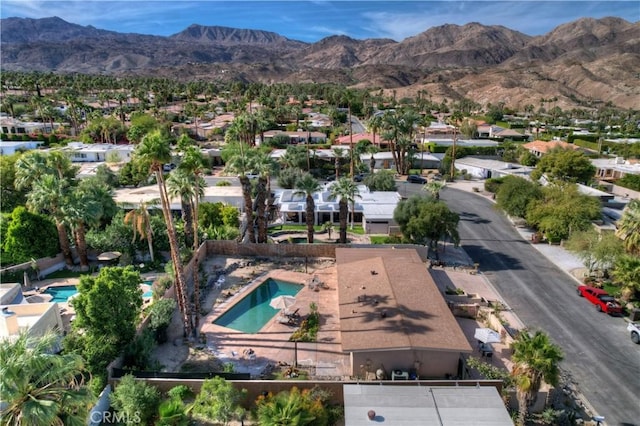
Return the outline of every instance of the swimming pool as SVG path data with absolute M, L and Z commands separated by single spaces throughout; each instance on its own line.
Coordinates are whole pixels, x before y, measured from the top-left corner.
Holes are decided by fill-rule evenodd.
M 300 284 L 291 283 L 268 278 L 226 312 L 213 322 L 215 324 L 229 328 L 249 334 L 256 334 L 279 310 L 269 306 L 270 301 L 275 297 L 282 295 L 288 295 L 295 296 L 304 286 Z
M 77 287 L 73 285 L 68 285 L 70 286 L 65 286 L 49 287 L 43 292 L 52 296 L 51 302 L 66 303 L 70 297 L 78 293 Z

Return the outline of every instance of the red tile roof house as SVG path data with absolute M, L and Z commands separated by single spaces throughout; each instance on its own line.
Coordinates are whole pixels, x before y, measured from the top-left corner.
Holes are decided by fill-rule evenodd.
M 593 153 L 594 151 L 572 144 L 566 142 L 560 141 L 545 141 L 537 140 L 521 145 L 526 149 L 538 157 L 542 157 L 543 155 L 556 148 L 567 149 L 579 150 L 585 153 Z
M 352 376 L 361 374 L 361 366 L 368 366 L 372 371 L 385 370 L 388 379 L 402 371 L 401 377 L 413 369 L 420 378 L 444 378 L 448 376 L 461 376 L 460 361 L 462 355 L 472 353 L 472 348 L 416 250 L 411 249 L 336 248 L 340 327 L 342 350 L 350 354 Z
M 373 133 L 355 133 L 357 134 L 341 136 L 335 139 L 334 145 L 349 145 L 352 141 L 354 145 L 363 140 L 367 140 L 376 145 L 380 147 L 384 148 L 388 146 L 388 141 L 384 140 L 379 133 L 375 133 L 375 140 Z

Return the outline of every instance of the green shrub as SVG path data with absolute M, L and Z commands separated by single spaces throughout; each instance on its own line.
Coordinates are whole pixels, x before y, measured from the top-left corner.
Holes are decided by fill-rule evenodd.
M 484 187 L 487 192 L 496 193 L 497 193 L 500 186 L 504 181 L 504 177 L 500 177 L 502 178 L 490 178 L 485 180 Z
M 193 395 L 193 392 L 191 388 L 185 385 L 179 385 L 170 389 L 167 393 L 170 399 L 175 399 L 183 401 L 187 398 Z
M 155 345 L 154 333 L 151 329 L 146 329 L 128 345 L 125 348 L 123 356 L 123 364 L 125 368 L 129 368 L 135 370 L 147 370 L 151 360 L 151 355 Z
M 157 343 L 165 343 L 168 339 L 167 330 L 171 322 L 176 305 L 176 302 L 172 299 L 161 299 L 151 305 L 150 316 L 149 329 L 153 334 Z
M 157 411 L 160 400 L 160 395 L 157 389 L 149 385 L 145 382 L 136 380 L 133 375 L 125 375 L 120 381 L 115 390 L 110 396 L 110 400 L 112 408 L 123 414 L 127 425 L 131 425 L 148 424 Z
M 232 185 L 230 181 L 224 180 L 220 180 L 222 181 L 218 181 L 215 186 L 222 187 L 226 186 L 230 186 Z

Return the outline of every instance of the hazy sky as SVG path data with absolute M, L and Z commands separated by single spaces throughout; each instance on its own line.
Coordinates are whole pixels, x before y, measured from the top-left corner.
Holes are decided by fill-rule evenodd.
M 443 24 L 463 24 L 477 22 L 487 25 L 500 25 L 531 35 L 544 34 L 559 25 L 584 17 L 598 18 L 608 16 L 620 17 L 632 22 L 640 21 L 640 1 L 416 1 L 331 1 L 317 0 L 313 1 L 293 0 L 288 1 L 200 0 L 131 0 L 127 1 L 81 0 L 64 1 L 48 0 L 2 0 L 0 4 L 1 18 L 14 17 L 39 18 L 57 16 L 69 22 L 113 31 L 160 35 L 173 35 L 194 24 L 272 31 L 295 40 L 314 42 L 331 35 L 346 35 L 356 39 L 371 38 L 390 38 L 398 41 Z

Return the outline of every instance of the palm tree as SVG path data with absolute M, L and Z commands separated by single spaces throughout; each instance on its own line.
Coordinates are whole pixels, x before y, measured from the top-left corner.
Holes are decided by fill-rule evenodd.
M 150 257 L 152 263 L 155 261 L 153 247 L 153 231 L 151 225 L 149 211 L 148 212 L 149 203 L 142 201 L 140 201 L 138 208 L 128 211 L 125 215 L 123 220 L 126 225 L 131 224 L 133 228 L 133 237 L 132 242 L 134 244 L 139 235 L 140 240 L 145 239 L 147 240 Z
M 357 185 L 349 179 L 345 178 L 341 178 L 330 187 L 330 197 L 339 200 L 340 237 L 339 242 L 345 244 L 347 241 L 347 230 L 348 208 L 349 203 L 350 204 L 354 205 L 356 197 L 360 197 Z
M 78 256 L 80 260 L 81 269 L 85 271 L 89 269 L 88 253 L 86 241 L 86 235 L 87 225 L 98 224 L 105 212 L 100 191 L 100 184 L 90 180 L 82 180 L 78 186 L 70 195 L 66 204 L 62 207 L 65 221 L 69 225 L 73 232 Z
M 256 187 L 255 209 L 256 213 L 256 221 L 258 233 L 257 240 L 258 243 L 267 243 L 267 223 L 266 210 L 268 199 L 271 199 L 270 188 L 270 176 L 275 167 L 274 161 L 265 153 L 261 151 L 257 151 L 251 159 L 252 170 L 258 173 L 258 179 Z
M 621 218 L 617 222 L 616 227 L 617 225 L 616 235 L 623 240 L 625 248 L 630 254 L 640 254 L 640 200 L 634 199 L 628 203 L 624 210 Z
M 31 190 L 27 196 L 27 206 L 31 211 L 44 213 L 48 213 L 54 220 L 58 234 L 59 244 L 64 257 L 65 261 L 68 266 L 74 266 L 73 257 L 71 251 L 70 243 L 65 221 L 66 220 L 64 207 L 68 202 L 71 193 L 69 181 L 64 179 L 59 179 L 52 175 L 44 175 L 43 177 L 34 182 Z
M 158 129 L 144 136 L 140 144 L 136 147 L 135 155 L 142 160 L 150 164 L 150 172 L 155 174 L 159 190 L 162 209 L 169 239 L 171 256 L 174 266 L 176 292 L 178 299 L 178 305 L 181 311 L 184 327 L 184 332 L 188 337 L 191 333 L 191 311 L 187 296 L 188 289 L 185 284 L 182 264 L 170 205 L 170 201 L 165 184 L 163 173 L 163 164 L 171 162 L 171 149 L 169 141 Z
M 519 407 L 518 422 L 521 426 L 525 424 L 525 420 L 531 406 L 535 403 L 537 395 L 543 380 L 553 386 L 557 385 L 559 378 L 559 362 L 564 358 L 561 349 L 551 342 L 547 334 L 537 331 L 532 337 L 528 332 L 522 331 L 513 343 L 513 354 L 512 359 L 515 364 L 512 373 L 516 384 Z
M 193 255 L 192 276 L 194 288 L 194 309 L 195 315 L 194 330 L 197 334 L 199 330 L 200 300 L 199 267 L 198 265 L 199 233 L 198 221 L 200 200 L 204 197 L 204 190 L 206 183 L 202 175 L 204 159 L 200 150 L 185 134 L 178 139 L 178 147 L 182 151 L 183 155 L 178 171 L 185 174 L 189 177 L 186 183 L 190 185 L 190 190 L 181 191 L 184 195 L 188 196 L 190 206 L 193 241 Z
M 256 243 L 255 230 L 253 226 L 253 212 L 252 189 L 251 182 L 246 173 L 250 171 L 251 163 L 251 153 L 256 151 L 251 151 L 248 145 L 240 142 L 234 143 L 227 143 L 223 149 L 223 160 L 226 162 L 225 171 L 229 173 L 236 173 L 240 182 L 242 190 L 244 202 L 244 207 L 246 218 L 246 236 L 249 243 Z M 241 241 L 245 240 L 244 236 L 241 236 Z
M 629 301 L 635 293 L 640 292 L 640 258 L 632 255 L 624 255 L 619 257 L 615 262 L 613 273 L 614 280 L 622 286 L 622 300 Z
M 306 214 L 307 236 L 307 242 L 311 245 L 314 241 L 315 208 L 315 205 L 313 195 L 321 189 L 320 183 L 309 173 L 305 173 L 296 183 L 296 190 L 294 193 L 295 196 L 301 195 L 306 197 Z
M 440 196 L 440 191 L 444 188 L 446 184 L 444 182 L 436 181 L 431 181 L 424 185 L 424 189 L 428 191 L 436 200 L 439 200 Z
M 337 181 L 339 179 L 339 175 L 341 163 L 341 159 L 343 158 L 344 154 L 344 148 L 336 147 L 332 150 L 334 156 L 334 160 L 335 176 Z
M 258 420 L 260 425 L 269 426 L 301 426 L 310 425 L 315 420 L 315 416 L 309 411 L 307 406 L 301 393 L 296 386 L 289 391 L 283 391 L 274 396 L 259 402 L 257 413 Z
M 169 197 L 180 197 L 185 225 L 185 231 L 186 247 L 193 247 L 193 256 L 194 262 L 192 266 L 192 276 L 194 288 L 194 313 L 195 317 L 194 330 L 197 334 L 199 323 L 199 302 L 200 292 L 198 276 L 198 258 L 197 251 L 199 246 L 198 229 L 198 208 L 199 202 L 204 196 L 204 190 L 206 183 L 203 177 L 185 168 L 178 168 L 172 172 L 167 180 Z
M 36 426 L 65 425 L 84 425 L 94 398 L 90 391 L 83 382 L 83 377 L 86 372 L 83 359 L 72 352 L 59 355 L 51 353 L 59 337 L 52 333 L 40 338 L 31 338 L 23 333 L 15 340 L 6 340 L 0 347 L 0 358 L 2 362 L 0 369 L 0 399 L 4 403 L 0 414 L 2 425 L 32 425 Z

